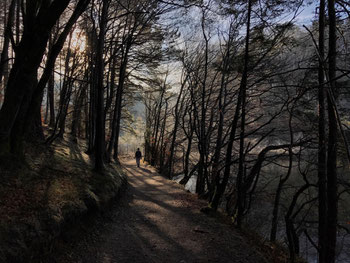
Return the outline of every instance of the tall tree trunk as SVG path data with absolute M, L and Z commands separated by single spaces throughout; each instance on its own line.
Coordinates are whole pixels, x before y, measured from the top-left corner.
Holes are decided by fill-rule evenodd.
M 326 146 L 325 123 L 325 102 L 324 79 L 325 76 L 324 71 L 324 51 L 324 47 L 325 15 L 325 0 L 320 0 L 319 15 L 319 56 L 318 81 L 319 85 L 318 92 L 318 101 L 319 105 L 318 110 L 319 110 L 318 129 L 319 140 L 318 147 L 318 202 L 319 200 L 318 209 L 319 214 L 318 217 L 319 222 L 318 229 L 318 243 L 319 259 L 319 263 L 327 263 L 327 257 L 326 259 L 328 243 L 327 230 L 327 188 L 326 165 Z
M 103 58 L 105 37 L 106 31 L 107 20 L 108 14 L 109 0 L 103 0 L 103 4 L 102 9 L 100 20 L 100 29 L 98 41 L 97 46 L 97 61 L 96 65 L 97 77 L 97 94 L 96 130 L 95 155 L 95 164 L 94 169 L 98 172 L 103 172 L 104 168 L 105 141 L 105 127 L 104 104 L 104 88 L 103 84 L 104 78 L 104 63 Z
M 89 48 L 91 50 L 89 58 L 89 65 L 90 75 L 88 83 L 90 84 L 89 87 L 89 116 L 87 124 L 88 145 L 87 154 L 94 154 L 96 135 L 96 111 L 97 113 L 96 106 L 96 93 L 97 73 L 95 61 L 97 61 L 97 56 L 96 52 L 97 48 L 97 39 L 98 39 L 96 26 L 94 22 L 91 31 L 89 31 L 87 26 L 87 36 Z
M 210 204 L 213 209 L 217 210 L 221 200 L 222 196 L 224 195 L 229 178 L 230 174 L 230 169 L 232 157 L 233 144 L 235 137 L 239 116 L 240 110 L 244 108 L 243 104 L 243 100 L 245 100 L 245 95 L 246 91 L 248 70 L 249 54 L 249 47 L 250 25 L 250 20 L 252 4 L 252 0 L 249 0 L 248 5 L 247 23 L 246 36 L 245 46 L 244 63 L 244 68 L 242 73 L 242 77 L 240 85 L 236 108 L 233 120 L 230 127 L 231 127 L 228 143 L 226 151 L 225 164 L 224 172 L 222 182 L 218 185 L 211 203 Z M 237 193 L 243 189 L 241 189 L 243 185 L 243 163 L 240 164 L 241 171 L 238 173 L 237 178 L 236 194 L 240 195 L 240 199 L 236 202 L 242 202 L 242 193 Z M 242 206 L 239 210 L 240 214 L 237 218 L 237 224 L 240 228 L 242 213 Z M 240 146 L 245 142 L 241 139 Z M 244 120 L 242 125 L 241 123 L 241 130 L 244 126 Z M 239 159 L 243 161 L 243 157 Z M 242 129 L 241 131 L 241 136 L 242 138 Z M 244 115 L 242 112 L 242 117 Z
M 209 44 L 209 40 L 206 34 L 205 29 L 205 11 L 206 10 L 202 9 L 202 13 L 201 24 L 202 32 L 205 42 L 205 51 L 204 72 L 203 81 L 201 84 L 202 87 L 201 92 L 201 107 L 200 128 L 200 132 L 199 151 L 200 155 L 198 171 L 196 186 L 196 193 L 200 196 L 204 194 L 205 190 L 205 176 L 207 167 L 206 166 L 207 147 L 206 116 L 206 106 L 205 102 L 206 96 L 206 85 L 208 73 L 208 60 Z
M 89 83 L 90 83 L 89 90 L 89 108 L 88 129 L 88 146 L 87 153 L 89 154 L 93 153 L 95 147 L 96 131 L 96 70 L 94 65 L 93 64 L 93 57 L 95 56 L 92 56 L 90 62 L 91 77 Z
M 252 0 L 249 0 L 248 3 L 247 24 L 246 29 L 245 52 L 244 57 L 244 67 L 242 75 L 241 86 L 242 105 L 241 116 L 241 127 L 240 140 L 239 161 L 239 165 L 237 177 L 237 183 L 236 187 L 237 193 L 237 226 L 240 227 L 242 222 L 245 206 L 245 193 L 243 185 L 244 183 L 244 158 L 245 160 L 244 148 L 245 128 L 246 98 L 247 80 L 248 74 L 249 52 L 250 27 L 252 3 Z
M 118 147 L 119 141 L 120 125 L 122 109 L 122 101 L 124 90 L 124 85 L 126 76 L 126 72 L 128 61 L 129 50 L 132 42 L 128 42 L 124 52 L 122 52 L 123 54 L 122 60 L 119 71 L 119 76 L 117 89 L 115 101 L 115 107 L 113 113 L 112 127 L 110 140 L 107 149 L 106 156 L 107 161 L 110 161 L 113 148 L 114 148 L 114 153 L 113 158 L 118 161 Z
M 224 59 L 222 73 L 221 82 L 218 99 L 219 99 L 218 109 L 219 119 L 217 136 L 212 168 L 212 187 L 210 195 L 210 201 L 212 201 L 216 190 L 220 183 L 220 174 L 219 165 L 222 147 L 223 142 L 222 142 L 224 123 L 224 118 L 227 94 L 226 90 L 227 80 L 227 72 L 229 63 L 230 53 L 230 46 L 228 43 Z
M 329 63 L 329 75 L 330 87 L 327 98 L 329 122 L 328 148 L 327 165 L 327 186 L 328 210 L 327 225 L 328 223 L 327 232 L 328 245 L 327 256 L 327 262 L 331 263 L 335 262 L 335 257 L 337 230 L 338 197 L 337 194 L 337 120 L 335 110 L 335 106 L 332 102 L 331 94 L 329 93 L 335 92 L 336 86 L 336 42 L 337 44 L 336 35 L 336 23 L 335 0 L 328 0 L 329 34 L 329 49 L 328 53 Z

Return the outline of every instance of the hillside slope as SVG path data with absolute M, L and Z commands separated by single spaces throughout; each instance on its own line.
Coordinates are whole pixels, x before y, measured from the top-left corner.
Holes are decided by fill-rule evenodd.
M 97 174 L 92 171 L 92 165 L 88 155 L 84 154 L 84 147 L 64 139 L 57 141 L 51 148 L 43 145 L 37 145 L 30 147 L 31 151 L 26 153 L 25 164 L 13 159 L 2 159 L 0 165 L 1 178 L 0 187 L 0 262 L 27 262 L 38 254 L 46 254 L 51 248 L 53 241 L 57 239 L 66 228 L 77 223 L 79 219 L 88 214 L 101 209 L 113 200 L 125 186 L 126 180 L 120 168 L 115 165 L 107 165 L 105 174 Z

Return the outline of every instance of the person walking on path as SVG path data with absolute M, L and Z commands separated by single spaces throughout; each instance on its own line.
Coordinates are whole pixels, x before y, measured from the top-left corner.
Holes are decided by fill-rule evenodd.
M 142 157 L 142 154 L 139 148 L 138 147 L 136 153 L 135 151 L 135 156 L 137 167 L 140 167 L 140 161 Z

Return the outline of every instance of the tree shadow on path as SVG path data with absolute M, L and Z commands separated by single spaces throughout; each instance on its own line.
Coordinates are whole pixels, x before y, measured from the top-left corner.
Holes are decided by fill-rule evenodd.
M 189 204 L 202 201 L 196 200 L 194 196 L 184 191 L 182 187 L 162 177 L 149 167 L 137 167 L 130 161 L 122 160 L 122 165 L 128 175 L 129 185 L 125 195 L 106 212 L 96 217 L 89 219 L 78 227 L 68 232 L 54 248 L 55 253 L 49 256 L 49 260 L 40 262 L 82 262 L 86 263 L 95 262 L 193 262 L 264 262 L 260 255 L 246 243 L 240 235 L 227 225 L 221 224 L 199 212 L 200 211 Z

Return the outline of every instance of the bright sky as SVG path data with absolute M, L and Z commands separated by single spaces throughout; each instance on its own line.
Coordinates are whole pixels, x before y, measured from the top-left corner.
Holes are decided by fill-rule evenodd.
M 311 20 L 315 18 L 316 9 L 317 5 L 314 3 L 312 3 L 312 4 L 303 8 L 301 13 L 298 16 L 296 20 L 298 25 L 308 24 L 312 21 Z

